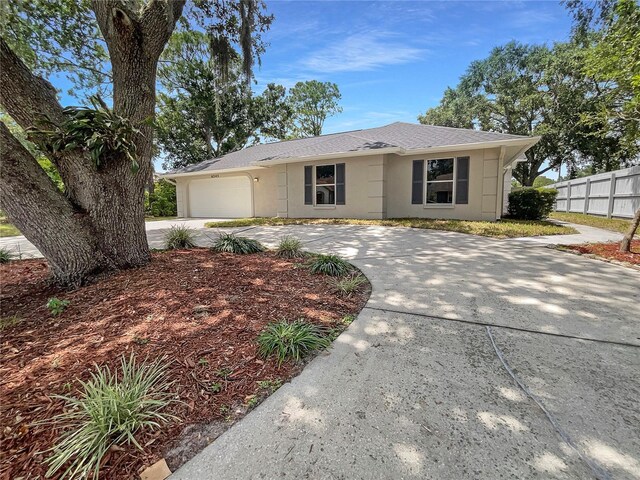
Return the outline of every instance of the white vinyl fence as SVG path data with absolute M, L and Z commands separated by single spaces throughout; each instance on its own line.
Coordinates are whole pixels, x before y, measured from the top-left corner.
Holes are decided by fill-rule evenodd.
M 640 165 L 629 168 L 561 182 L 547 186 L 558 190 L 555 211 L 581 213 L 614 217 L 631 218 L 640 206 Z

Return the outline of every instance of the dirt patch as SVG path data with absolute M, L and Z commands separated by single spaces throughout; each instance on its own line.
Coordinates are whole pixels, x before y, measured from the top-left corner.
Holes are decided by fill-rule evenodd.
M 631 252 L 626 252 L 624 253 L 619 251 L 620 244 L 619 242 L 611 243 L 597 243 L 574 245 L 567 245 L 562 247 L 565 249 L 582 254 L 591 255 L 602 258 L 619 262 L 635 265 L 640 265 L 640 240 L 633 240 L 631 247 Z
M 288 362 L 278 367 L 275 360 L 258 358 L 255 339 L 267 323 L 278 320 L 303 318 L 316 323 L 338 328 L 342 327 L 341 318 L 360 311 L 368 296 L 368 285 L 355 295 L 345 298 L 337 296 L 328 277 L 310 274 L 299 260 L 283 260 L 269 253 L 244 256 L 212 253 L 204 248 L 194 250 L 154 253 L 151 263 L 142 268 L 116 273 L 72 292 L 56 290 L 47 283 L 47 267 L 43 260 L 25 260 L 0 266 L 0 303 L 2 319 L 12 319 L 2 333 L 0 377 L 0 439 L 1 445 L 0 478 L 41 478 L 46 470 L 43 451 L 51 447 L 60 433 L 58 429 L 34 424 L 61 412 L 63 404 L 51 395 L 78 393 L 78 379 L 86 380 L 95 363 L 116 368 L 122 354 L 136 353 L 139 358 L 153 359 L 166 357 L 176 393 L 184 403 L 171 406 L 169 411 L 183 420 L 163 427 L 159 432 L 140 434 L 140 443 L 145 446 L 144 454 L 132 448 L 110 453 L 101 473 L 101 478 L 128 478 L 169 453 L 169 465 L 174 469 L 216 437 L 251 407 L 253 394 L 259 400 L 271 393 L 274 385 L 285 382 L 301 370 L 302 365 Z M 71 303 L 59 317 L 52 317 L 44 304 L 53 296 Z

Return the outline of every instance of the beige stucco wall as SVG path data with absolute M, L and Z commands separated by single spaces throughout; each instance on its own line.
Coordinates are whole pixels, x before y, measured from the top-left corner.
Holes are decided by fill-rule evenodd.
M 424 155 L 400 156 L 395 154 L 366 156 L 341 159 L 292 163 L 234 173 L 218 174 L 214 173 L 176 178 L 178 215 L 182 217 L 189 217 L 189 184 L 191 180 L 204 178 L 242 175 L 258 178 L 258 182 L 252 181 L 254 216 L 259 217 L 278 216 L 296 218 L 314 217 L 319 218 L 402 218 L 411 217 L 480 220 L 494 220 L 499 217 L 505 188 L 499 149 L 488 149 Z M 458 157 L 470 156 L 469 187 L 469 204 L 447 207 L 437 207 L 411 204 L 412 160 Z M 304 167 L 330 164 L 345 163 L 346 191 L 346 205 L 325 206 L 304 205 Z
M 475 220 L 495 220 L 497 205 L 499 149 L 493 149 L 482 150 L 462 151 L 449 154 L 443 153 L 424 155 L 400 156 L 392 154 L 388 155 L 386 175 L 387 189 L 387 218 L 403 218 L 410 217 Z M 432 159 L 458 157 L 470 156 L 469 187 L 469 197 L 468 204 L 442 207 L 437 207 L 411 204 L 412 160 L 425 159 Z
M 385 197 L 386 191 L 384 175 L 384 169 L 385 159 L 383 155 L 362 156 L 345 160 L 337 159 L 321 161 L 294 163 L 278 166 L 280 180 L 278 191 L 279 204 L 278 215 L 293 218 L 384 218 L 386 212 L 385 207 Z M 345 163 L 345 205 L 324 206 L 304 205 L 304 165 L 323 165 Z
M 261 217 L 269 217 L 276 216 L 277 212 L 277 174 L 275 169 L 271 168 L 262 168 L 243 172 L 223 173 L 217 174 L 213 172 L 202 175 L 180 177 L 176 178 L 177 213 L 179 217 L 189 217 L 189 184 L 192 180 L 219 177 L 242 176 L 247 176 L 251 178 L 253 202 L 254 216 Z M 258 181 L 253 181 L 256 177 Z

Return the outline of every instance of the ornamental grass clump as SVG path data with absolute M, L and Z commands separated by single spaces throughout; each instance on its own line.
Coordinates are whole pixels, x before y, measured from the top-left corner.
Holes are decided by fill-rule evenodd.
M 8 263 L 12 260 L 13 256 L 13 254 L 8 250 L 4 248 L 0 248 L 0 264 L 4 264 Z
M 319 254 L 314 256 L 309 263 L 309 268 L 312 273 L 317 274 L 323 274 L 331 276 L 346 276 L 351 272 L 352 268 L 350 264 L 336 255 L 329 255 Z
M 326 348 L 330 345 L 331 341 L 325 334 L 326 333 L 320 326 L 300 320 L 289 322 L 284 320 L 269 324 L 258 337 L 258 353 L 263 357 L 275 356 L 280 366 L 287 359 L 299 360 L 313 351 Z
M 106 367 L 97 367 L 87 382 L 81 382 L 82 392 L 78 398 L 70 396 L 55 396 L 66 403 L 64 412 L 53 418 L 52 422 L 65 427 L 65 431 L 51 450 L 51 455 L 45 460 L 49 467 L 46 476 L 60 475 L 60 471 L 65 468 L 59 478 L 89 478 L 98 479 L 102 459 L 112 446 L 127 444 L 143 449 L 134 436 L 139 430 L 154 430 L 177 417 L 162 412 L 162 410 L 174 401 L 169 390 L 173 382 L 166 381 L 166 365 L 161 361 L 150 363 L 144 362 L 137 364 L 133 353 L 128 359 L 123 356 L 121 362 L 121 374 Z
M 337 280 L 335 284 L 335 288 L 338 293 L 343 296 L 348 297 L 358 290 L 358 288 L 367 282 L 367 278 L 360 274 L 357 274 Z
M 165 245 L 166 249 L 187 249 L 196 247 L 195 232 L 191 229 L 182 225 L 173 225 L 165 235 Z
M 288 258 L 294 258 L 301 257 L 305 254 L 302 251 L 302 242 L 298 238 L 291 236 L 287 235 L 282 238 L 279 243 L 276 250 L 276 254 L 281 257 Z
M 222 233 L 218 238 L 213 245 L 212 249 L 217 252 L 224 252 L 238 254 L 249 254 L 263 252 L 265 248 L 261 243 L 256 240 L 250 239 L 245 237 L 237 236 L 231 233 Z

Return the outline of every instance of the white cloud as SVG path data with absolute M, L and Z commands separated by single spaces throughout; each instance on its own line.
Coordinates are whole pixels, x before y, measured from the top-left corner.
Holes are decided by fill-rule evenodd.
M 342 72 L 365 71 L 373 70 L 382 66 L 402 64 L 417 60 L 427 53 L 427 50 L 414 47 L 393 39 L 395 35 L 383 32 L 353 34 L 312 54 L 301 62 L 301 67 L 317 72 Z

